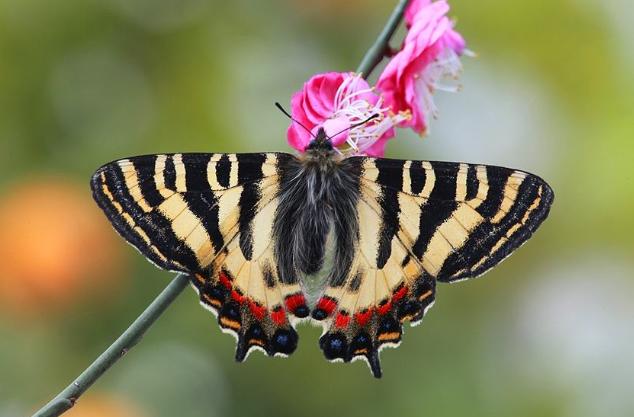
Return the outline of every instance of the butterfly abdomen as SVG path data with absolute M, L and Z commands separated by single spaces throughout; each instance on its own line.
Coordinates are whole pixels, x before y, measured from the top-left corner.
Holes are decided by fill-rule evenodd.
M 313 275 L 323 268 L 327 242 L 330 232 L 335 237 L 334 250 L 337 261 L 330 272 L 331 284 L 342 285 L 352 262 L 358 231 L 356 212 L 356 206 L 359 196 L 359 186 L 358 171 L 344 161 L 340 162 L 326 156 L 299 160 L 289 160 L 285 167 L 281 167 L 282 174 L 280 183 L 279 202 L 273 229 L 276 242 L 276 254 L 281 282 L 296 282 L 298 275 Z

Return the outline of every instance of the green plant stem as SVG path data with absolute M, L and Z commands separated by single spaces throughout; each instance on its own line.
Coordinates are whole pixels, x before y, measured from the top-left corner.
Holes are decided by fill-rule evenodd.
M 355 72 L 362 74 L 363 79 L 367 79 L 376 66 L 377 66 L 386 55 L 389 50 L 389 41 L 395 32 L 403 17 L 408 0 L 400 0 L 388 20 L 383 29 L 373 44 L 363 58 L 361 63 Z
M 80 396 L 107 370 L 137 344 L 148 329 L 187 286 L 189 279 L 186 274 L 178 274 L 170 283 L 112 345 L 108 348 L 68 386 L 47 404 L 34 414 L 33 417 L 45 417 L 58 416 L 72 407 Z

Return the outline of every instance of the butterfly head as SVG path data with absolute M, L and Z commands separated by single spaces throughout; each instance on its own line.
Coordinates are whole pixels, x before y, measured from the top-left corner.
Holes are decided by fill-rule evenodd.
M 318 129 L 318 131 L 314 139 L 310 142 L 306 148 L 306 152 L 311 151 L 315 153 L 331 153 L 334 149 L 331 139 L 326 133 L 323 127 Z

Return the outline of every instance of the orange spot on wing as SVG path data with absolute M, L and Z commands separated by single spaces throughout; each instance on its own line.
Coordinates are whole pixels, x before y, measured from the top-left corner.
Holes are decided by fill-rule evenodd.
M 219 308 L 223 305 L 222 304 L 219 300 L 213 298 L 206 294 L 203 294 L 203 297 L 208 303 L 214 307 Z
M 419 297 L 419 301 L 423 301 L 426 298 L 432 294 L 432 291 L 430 290 L 426 292 Z
M 378 335 L 378 340 L 381 341 L 391 341 L 398 340 L 400 336 L 400 333 L 396 332 L 392 332 L 388 333 L 383 333 Z
M 220 323 L 223 327 L 232 329 L 233 330 L 238 330 L 241 326 L 239 322 L 229 319 L 225 317 L 221 317 L 220 319 Z

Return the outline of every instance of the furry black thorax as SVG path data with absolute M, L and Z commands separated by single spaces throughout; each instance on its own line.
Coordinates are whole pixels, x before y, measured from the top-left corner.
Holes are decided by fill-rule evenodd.
M 281 179 L 279 195 L 279 203 L 273 227 L 274 238 L 276 243 L 275 250 L 279 271 L 279 278 L 282 283 L 296 283 L 301 277 L 317 273 L 323 268 L 327 241 L 333 245 L 334 259 L 338 259 L 329 272 L 327 284 L 335 287 L 343 285 L 349 273 L 352 264 L 359 232 L 357 213 L 357 205 L 359 197 L 359 179 L 361 158 L 342 158 L 333 147 L 332 143 L 321 129 L 317 136 L 308 146 L 305 153 L 299 158 L 290 158 L 280 169 Z M 332 240 L 328 239 L 330 233 Z

